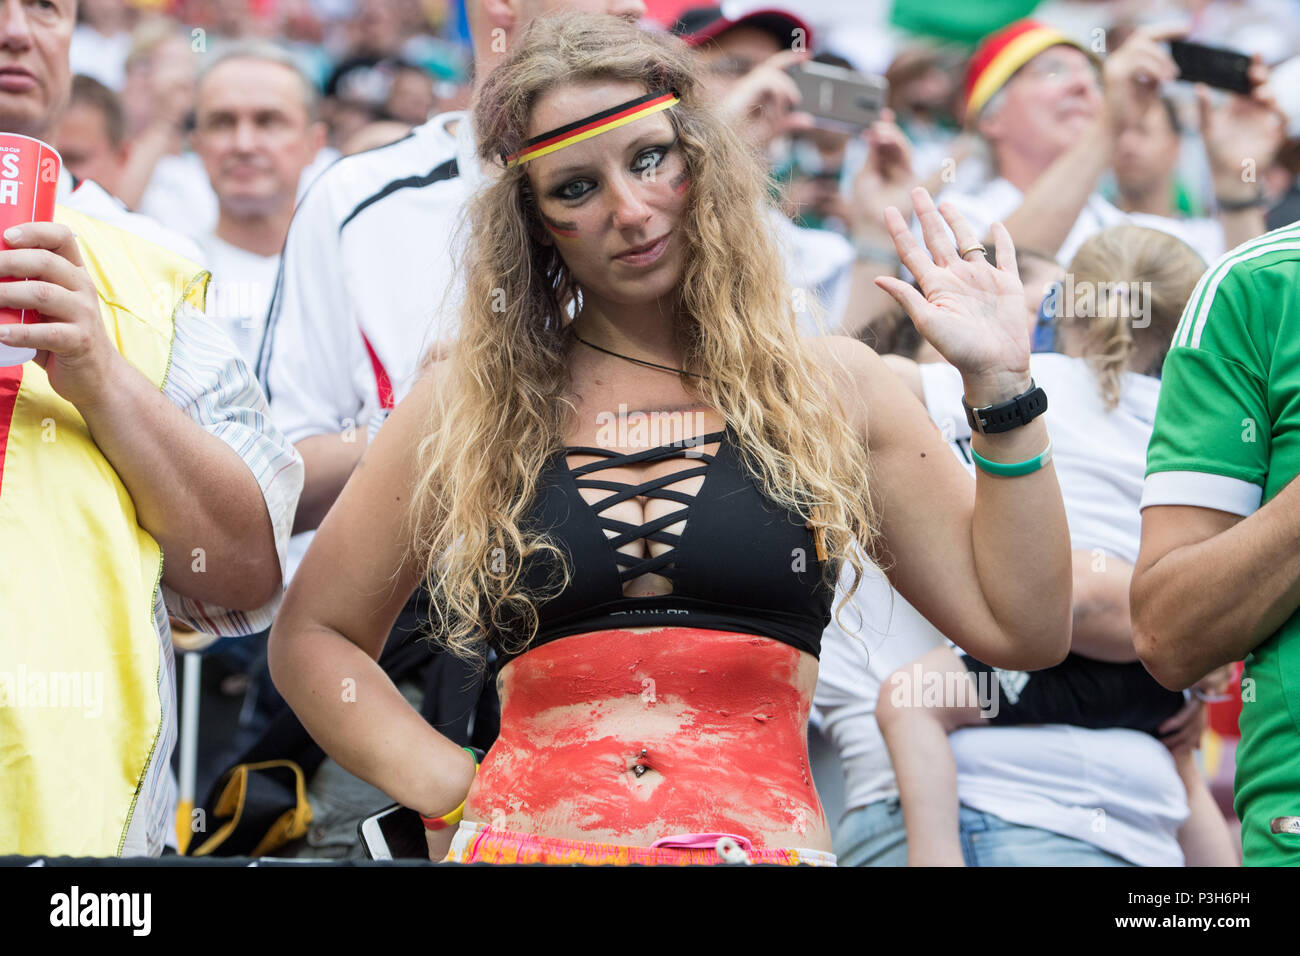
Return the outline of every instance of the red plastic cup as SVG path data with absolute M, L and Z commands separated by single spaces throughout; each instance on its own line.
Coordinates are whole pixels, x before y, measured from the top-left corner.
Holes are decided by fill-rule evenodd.
M 47 222 L 53 219 L 62 158 L 53 147 L 37 139 L 13 133 L 0 133 L 0 247 L 6 250 L 10 248 L 3 240 L 3 232 L 12 226 L 32 222 Z M 0 324 L 25 324 L 39 321 L 39 313 L 31 309 L 0 308 Z M 35 357 L 35 351 L 28 348 L 16 348 L 0 343 L 0 365 L 18 365 Z M 6 278 L 0 281 L 29 281 Z

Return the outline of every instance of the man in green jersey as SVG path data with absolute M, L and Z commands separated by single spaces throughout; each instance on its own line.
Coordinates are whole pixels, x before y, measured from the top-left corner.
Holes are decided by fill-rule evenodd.
M 1133 631 L 1137 652 L 1156 679 L 1171 689 L 1184 689 L 1217 666 L 1246 657 L 1234 805 L 1241 822 L 1244 854 L 1247 865 L 1300 865 L 1300 579 L 1300 483 L 1292 480 L 1300 471 L 1300 221 L 1241 245 L 1205 273 L 1185 310 L 1165 363 L 1144 491 L 1141 550 L 1131 588 Z

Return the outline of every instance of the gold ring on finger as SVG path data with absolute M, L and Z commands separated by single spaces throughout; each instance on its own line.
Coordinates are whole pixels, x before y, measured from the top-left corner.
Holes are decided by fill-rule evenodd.
M 959 255 L 964 261 L 971 252 L 978 252 L 983 257 L 987 258 L 987 249 L 982 243 L 976 242 L 959 250 Z

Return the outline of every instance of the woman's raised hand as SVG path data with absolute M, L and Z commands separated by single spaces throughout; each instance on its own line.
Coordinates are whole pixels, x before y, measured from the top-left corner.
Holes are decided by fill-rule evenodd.
M 892 206 L 885 211 L 885 221 L 901 261 L 914 276 L 920 291 L 895 277 L 876 277 L 875 284 L 891 295 L 908 314 L 921 334 L 963 375 L 968 403 L 974 406 L 1001 403 L 1029 389 L 1030 340 L 1024 296 L 1010 235 L 1000 222 L 992 226 L 997 265 L 988 262 L 979 236 L 965 219 L 947 205 L 937 210 L 927 190 L 918 187 L 911 193 L 929 254 L 916 242 L 900 212 Z M 944 227 L 945 219 L 957 239 L 955 246 Z

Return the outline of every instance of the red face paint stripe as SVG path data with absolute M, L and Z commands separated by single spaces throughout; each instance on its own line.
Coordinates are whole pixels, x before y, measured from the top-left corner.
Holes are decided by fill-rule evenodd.
M 0 368 L 0 493 L 3 489 L 3 480 L 7 446 L 16 399 L 20 388 L 23 372 L 23 365 Z
M 567 238 L 572 238 L 578 236 L 578 231 L 575 224 L 567 223 L 559 223 L 543 215 L 542 218 L 544 224 L 549 231 L 555 235 Z

